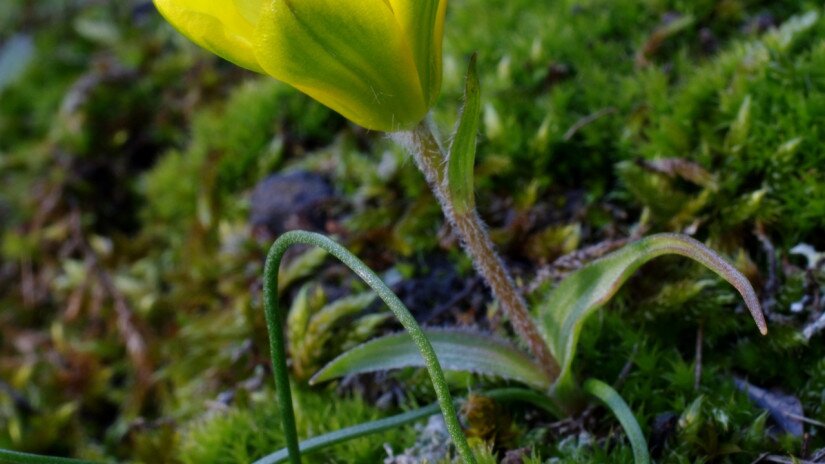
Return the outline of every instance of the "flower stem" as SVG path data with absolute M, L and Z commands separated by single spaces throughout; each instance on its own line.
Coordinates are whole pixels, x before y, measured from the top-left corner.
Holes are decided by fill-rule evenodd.
M 425 177 L 441 206 L 445 216 L 459 236 L 465 249 L 472 259 L 476 268 L 484 278 L 512 324 L 516 333 L 527 345 L 530 351 L 553 379 L 558 378 L 559 366 L 529 314 L 525 301 L 517 290 L 509 272 L 498 255 L 481 219 L 475 210 L 460 214 L 457 214 L 452 202 L 446 178 L 446 157 L 436 138 L 428 121 L 424 121 L 411 131 L 394 134 L 395 140 L 407 148 L 414 158 L 417 165 Z

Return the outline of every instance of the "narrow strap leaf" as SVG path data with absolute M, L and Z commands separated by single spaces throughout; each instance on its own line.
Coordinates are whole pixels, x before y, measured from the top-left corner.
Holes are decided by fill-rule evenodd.
M 349 427 L 305 440 L 299 444 L 300 452 L 308 454 L 336 444 L 364 436 L 381 432 L 392 428 L 399 427 L 426 417 L 430 416 L 439 412 L 440 408 L 438 403 L 434 403 L 428 406 L 387 418 L 382 419 Z M 288 449 L 284 448 L 254 462 L 254 464 L 277 464 L 286 462 L 289 457 Z
M 292 464 L 301 463 L 294 413 L 286 363 L 286 353 L 283 329 L 279 312 L 278 271 L 285 251 L 292 246 L 299 244 L 315 246 L 322 248 L 338 259 L 369 285 L 387 305 L 414 341 L 425 361 L 425 365 L 432 382 L 448 431 L 462 459 L 468 464 L 475 464 L 475 459 L 460 426 L 444 374 L 433 348 L 413 316 L 400 300 L 369 267 L 346 249 L 327 237 L 319 234 L 303 231 L 292 231 L 284 234 L 275 241 L 268 254 L 264 274 L 264 302 L 273 368 L 287 446 L 289 459 Z
M 477 54 L 474 54 L 471 58 L 465 84 L 465 101 L 450 150 L 449 155 L 447 173 L 448 190 L 457 215 L 467 214 L 475 208 L 474 189 L 474 165 L 476 153 L 476 141 L 481 110 L 480 87 L 476 69 Z
M 487 334 L 457 329 L 430 329 L 423 330 L 435 350 L 442 368 L 449 371 L 461 371 L 494 376 L 517 381 L 542 391 L 548 391 L 553 381 L 542 368 L 528 355 L 507 342 Z M 424 363 L 413 341 L 407 333 L 402 332 L 375 339 L 354 348 L 342 354 L 323 367 L 309 382 L 313 384 L 356 373 L 371 372 L 408 367 L 423 367 Z
M 615 389 L 603 382 L 595 379 L 590 379 L 585 382 L 583 387 L 585 391 L 598 399 L 606 405 L 617 418 L 622 426 L 630 442 L 633 451 L 635 464 L 650 464 L 650 458 L 646 440 L 638 423 L 635 417 L 627 404 Z
M 439 412 L 439 403 L 434 403 L 428 406 L 386 418 L 350 427 L 308 439 L 300 443 L 300 451 L 307 454 L 343 442 L 408 424 Z M 529 403 L 553 414 L 558 418 L 557 411 L 548 397 L 532 390 L 517 388 L 502 388 L 479 393 L 480 395 L 504 402 L 511 402 L 516 401 Z M 284 448 L 264 457 L 252 464 L 278 464 L 288 461 L 288 450 Z
M 50 456 L 45 456 L 8 450 L 0 449 L 0 463 L 17 464 L 94 464 L 90 461 Z
M 561 374 L 555 384 L 554 391 L 560 398 L 564 398 L 575 390 L 571 367 L 576 351 L 579 336 L 585 322 L 590 315 L 609 301 L 632 274 L 644 264 L 659 256 L 676 254 L 687 257 L 704 265 L 735 287 L 740 293 L 761 333 L 766 334 L 767 328 L 758 297 L 747 278 L 717 253 L 700 242 L 687 236 L 675 234 L 658 234 L 644 238 L 587 265 L 569 276 L 554 289 L 544 296 L 542 302 L 537 308 L 537 313 L 546 341 L 561 364 Z

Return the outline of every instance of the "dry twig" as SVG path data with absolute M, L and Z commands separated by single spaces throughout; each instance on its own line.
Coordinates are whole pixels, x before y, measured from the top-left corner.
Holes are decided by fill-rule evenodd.
M 607 107 L 580 119 L 567 130 L 563 136 L 563 140 L 566 142 L 570 141 L 581 129 L 601 118 L 618 112 L 618 109 L 614 107 Z

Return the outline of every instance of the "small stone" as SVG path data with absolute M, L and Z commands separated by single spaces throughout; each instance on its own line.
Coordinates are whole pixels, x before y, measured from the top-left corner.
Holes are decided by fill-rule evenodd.
M 302 171 L 273 175 L 258 183 L 251 196 L 251 222 L 253 226 L 266 228 L 272 234 L 279 235 L 287 231 L 298 229 L 322 231 L 328 215 L 328 209 L 335 197 L 330 183 L 318 174 Z

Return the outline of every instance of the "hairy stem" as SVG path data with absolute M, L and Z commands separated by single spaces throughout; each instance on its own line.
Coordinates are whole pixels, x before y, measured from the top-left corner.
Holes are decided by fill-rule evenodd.
M 407 148 L 414 158 L 417 165 L 424 175 L 441 206 L 445 216 L 458 234 L 465 249 L 472 259 L 476 268 L 484 278 L 512 324 L 516 333 L 527 345 L 530 351 L 553 379 L 559 375 L 559 364 L 552 354 L 529 314 L 525 301 L 517 290 L 508 270 L 498 255 L 482 221 L 475 210 L 458 215 L 452 203 L 446 179 L 446 158 L 429 124 L 426 120 L 410 132 L 394 134 L 395 140 Z
M 316 246 L 325 250 L 335 257 L 357 274 L 383 300 L 415 342 L 424 360 L 425 365 L 432 382 L 447 429 L 463 461 L 468 464 L 475 464 L 475 459 L 463 433 L 455 411 L 447 383 L 433 347 L 412 315 L 402 302 L 370 268 L 346 249 L 332 240 L 320 234 L 302 231 L 292 231 L 284 234 L 275 241 L 268 254 L 264 274 L 264 303 L 274 374 L 289 458 L 291 464 L 301 464 L 300 451 L 295 423 L 286 359 L 285 343 L 281 317 L 279 313 L 278 274 L 281 261 L 286 250 L 293 245 L 300 244 Z

